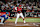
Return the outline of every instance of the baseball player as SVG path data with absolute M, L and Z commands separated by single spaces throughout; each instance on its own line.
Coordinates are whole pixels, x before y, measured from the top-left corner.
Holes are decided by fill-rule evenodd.
M 1 20 L 2 24 L 3 23 L 8 19 L 9 15 L 8 11 L 6 14 L 1 16 L 2 19 L 4 16 L 4 20 Z
M 15 24 L 17 24 L 17 21 L 20 16 L 23 18 L 24 23 L 26 23 L 24 19 L 24 17 L 22 13 L 22 9 L 20 4 L 19 7 L 15 7 L 16 12 L 17 10 L 17 15 L 16 19 Z

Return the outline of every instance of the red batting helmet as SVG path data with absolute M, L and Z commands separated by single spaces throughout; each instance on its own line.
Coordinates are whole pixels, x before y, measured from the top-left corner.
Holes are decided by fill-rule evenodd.
M 23 5 L 18 5 L 21 7 Z

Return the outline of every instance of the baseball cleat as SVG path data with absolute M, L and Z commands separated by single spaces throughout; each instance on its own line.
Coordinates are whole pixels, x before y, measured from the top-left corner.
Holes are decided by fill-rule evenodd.
M 17 22 L 14 23 L 17 24 Z
M 25 20 L 24 23 L 26 23 Z

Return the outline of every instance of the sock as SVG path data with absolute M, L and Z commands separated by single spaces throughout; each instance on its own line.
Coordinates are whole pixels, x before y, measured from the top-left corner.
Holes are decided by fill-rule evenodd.
M 24 22 L 24 19 L 23 20 Z

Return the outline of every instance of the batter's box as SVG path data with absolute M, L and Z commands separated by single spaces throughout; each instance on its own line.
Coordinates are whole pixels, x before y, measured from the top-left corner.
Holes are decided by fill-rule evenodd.
M 38 24 L 34 23 L 28 23 L 24 24 L 16 24 L 16 26 L 40 26 Z

